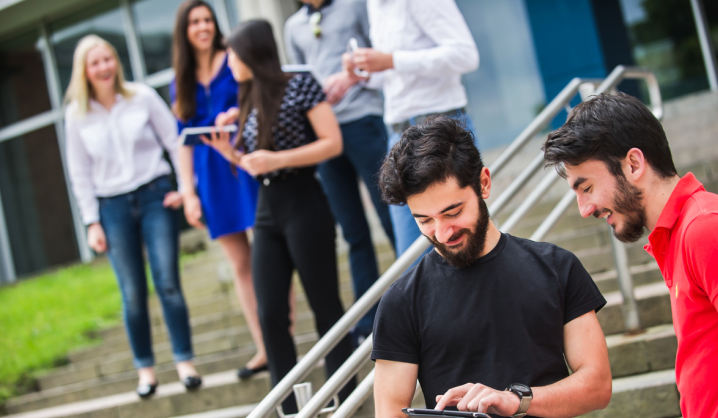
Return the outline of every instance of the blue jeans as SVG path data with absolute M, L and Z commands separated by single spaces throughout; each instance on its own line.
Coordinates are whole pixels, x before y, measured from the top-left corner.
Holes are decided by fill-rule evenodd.
M 188 314 L 180 283 L 178 258 L 179 244 L 179 229 L 175 212 L 162 205 L 165 194 L 171 190 L 169 179 L 164 175 L 130 193 L 99 199 L 100 221 L 106 235 L 109 258 L 116 276 L 123 300 L 123 314 L 136 369 L 154 365 L 148 302 L 148 291 L 143 252 L 143 241 L 147 248 L 152 278 L 162 306 L 172 345 L 174 360 L 178 362 L 190 360 L 193 356 Z
M 388 207 L 381 199 L 376 176 L 380 168 L 386 153 L 387 130 L 380 116 L 367 116 L 358 120 L 340 125 L 344 146 L 343 154 L 333 159 L 320 164 L 318 169 L 324 190 L 327 195 L 332 213 L 342 229 L 343 236 L 350 246 L 349 259 L 355 297 L 359 299 L 375 282 L 379 276 L 376 257 L 367 220 L 360 196 L 358 181 L 358 175 L 362 178 L 367 187 L 383 228 L 393 245 L 394 241 L 394 234 Z M 372 329 L 376 310 L 376 305 L 356 324 L 354 334 L 368 335 Z
M 403 254 L 421 235 L 421 233 L 407 205 L 400 206 L 392 204 L 389 208 L 394 229 L 395 236 L 397 257 Z M 476 135 L 474 125 L 470 117 L 464 111 L 458 111 L 450 117 L 464 121 L 467 129 Z M 401 137 L 402 133 L 392 132 L 389 138 L 388 151 L 398 142 Z M 412 125 L 416 124 L 415 118 L 409 120 Z M 476 145 L 478 148 L 478 140 L 476 140 Z M 431 250 L 432 246 L 427 252 Z

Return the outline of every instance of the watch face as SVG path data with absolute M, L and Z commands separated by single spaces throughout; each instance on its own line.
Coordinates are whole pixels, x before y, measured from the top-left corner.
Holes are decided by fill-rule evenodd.
M 515 390 L 519 391 L 520 392 L 524 392 L 528 393 L 531 392 L 531 389 L 525 385 L 521 384 L 514 384 L 513 386 Z

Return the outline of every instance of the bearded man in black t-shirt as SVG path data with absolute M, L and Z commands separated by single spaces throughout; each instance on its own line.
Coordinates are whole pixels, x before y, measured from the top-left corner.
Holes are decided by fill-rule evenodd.
M 428 408 L 451 408 L 507 416 L 576 416 L 607 407 L 612 387 L 606 342 L 595 313 L 607 303 L 575 255 L 552 244 L 535 242 L 501 233 L 491 221 L 485 201 L 491 195 L 490 171 L 484 167 L 470 132 L 451 118 L 437 118 L 406 130 L 385 160 L 380 173 L 380 188 L 387 203 L 408 205 L 421 231 L 433 244 L 435 250 L 427 254 L 395 283 L 382 298 L 374 325 L 374 345 L 371 358 L 376 361 L 374 393 L 377 417 L 404 417 L 401 409 L 410 405 L 418 378 Z

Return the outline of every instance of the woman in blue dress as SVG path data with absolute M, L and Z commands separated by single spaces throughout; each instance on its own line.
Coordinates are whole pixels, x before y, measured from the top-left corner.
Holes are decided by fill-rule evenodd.
M 233 271 L 236 293 L 257 350 L 256 355 L 238 372 L 240 379 L 266 369 L 266 357 L 262 335 L 257 315 L 256 298 L 251 275 L 250 246 L 246 231 L 254 225 L 258 185 L 255 180 L 242 169 L 231 168 L 229 163 L 217 152 L 204 144 L 191 146 L 181 146 L 179 154 L 179 170 L 184 186 L 184 210 L 188 223 L 197 228 L 207 227 L 211 238 L 218 241 Z M 176 78 L 170 86 L 170 96 L 180 132 L 184 127 L 212 126 L 217 121 L 236 111 L 238 87 L 227 65 L 227 55 L 222 44 L 222 37 L 215 14 L 206 2 L 198 0 L 188 0 L 179 7 L 175 25 L 173 55 Z

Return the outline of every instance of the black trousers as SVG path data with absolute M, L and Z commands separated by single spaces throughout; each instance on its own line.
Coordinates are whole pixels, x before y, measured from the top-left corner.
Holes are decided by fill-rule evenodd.
M 321 337 L 337 322 L 344 313 L 339 295 L 335 245 L 335 224 L 322 188 L 314 176 L 314 170 L 304 169 L 299 175 L 260 186 L 257 207 L 252 256 L 253 279 L 258 303 L 258 314 L 267 353 L 268 363 L 273 385 L 277 384 L 296 364 L 297 353 L 289 329 L 290 324 L 288 298 L 293 270 L 297 269 L 309 303 L 314 313 L 317 331 Z M 325 361 L 327 378 L 334 373 L 351 354 L 351 339 L 347 336 L 330 352 Z M 297 409 L 293 394 L 282 404 L 285 414 L 295 413 Z M 340 399 L 345 399 L 357 384 L 353 380 L 340 391 Z

